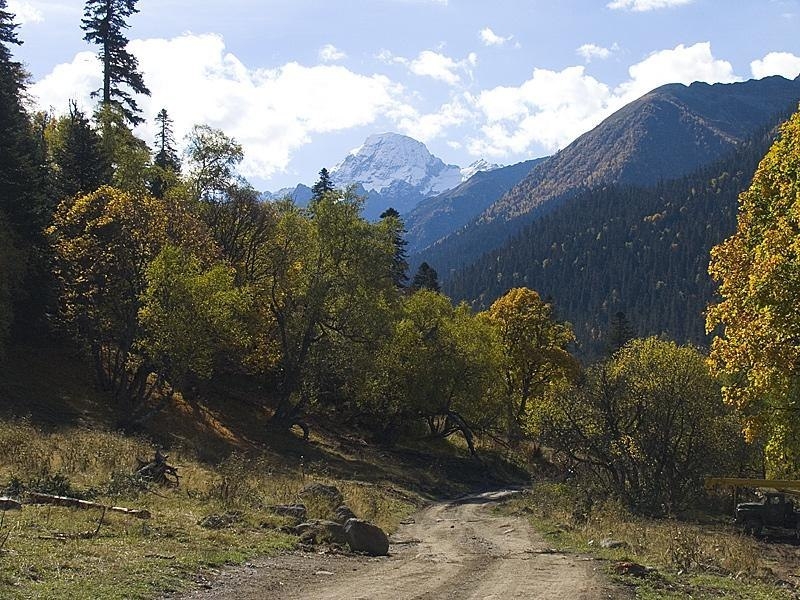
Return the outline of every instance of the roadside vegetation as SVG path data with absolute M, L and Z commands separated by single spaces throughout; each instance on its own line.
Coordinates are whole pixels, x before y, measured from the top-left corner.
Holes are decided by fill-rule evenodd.
M 648 600 L 731 598 L 745 600 L 795 598 L 797 586 L 795 576 L 800 560 L 794 543 L 750 537 L 733 526 L 723 511 L 692 511 L 666 519 L 634 514 L 615 499 L 608 499 L 601 490 L 574 483 L 551 483 L 541 482 L 522 497 L 512 500 L 499 510 L 526 516 L 554 550 L 592 556 L 601 561 L 611 580 L 631 590 L 635 597 Z M 721 498 L 713 498 L 705 506 L 721 505 Z
M 308 480 L 335 483 L 354 512 L 390 531 L 424 498 L 498 484 L 527 467 L 536 479 L 563 479 L 561 486 L 539 486 L 518 510 L 531 510 L 554 543 L 586 552 L 611 533 L 623 543 L 603 556 L 653 564 L 658 572 L 636 582 L 640 597 L 775 597 L 783 591 L 761 543 L 712 523 L 687 520 L 687 510 L 709 506 L 702 479 L 710 475 L 798 477 L 800 352 L 800 210 L 798 188 L 800 113 L 791 118 L 742 197 L 738 233 L 713 251 L 711 272 L 720 283 L 720 302 L 709 308 L 708 329 L 717 334 L 710 353 L 662 338 L 632 339 L 621 313 L 608 333 L 608 356 L 593 365 L 580 364 L 571 325 L 560 320 L 555 304 L 528 287 L 510 289 L 479 314 L 441 294 L 435 270 L 429 265 L 409 279 L 400 216 L 389 210 L 375 223 L 361 217 L 362 200 L 350 189 L 336 189 L 323 168 L 308 207 L 285 200 L 267 203 L 237 172 L 243 148 L 223 132 L 199 123 L 191 133 L 183 160 L 178 156 L 167 109 L 157 115 L 159 133 L 152 149 L 132 132 L 141 117 L 130 93 L 147 93 L 121 34 L 136 2 L 87 2 L 83 29 L 90 42 L 122 44 L 113 56 L 100 55 L 105 87 L 95 114 L 86 116 L 73 104 L 67 115 L 29 114 L 24 106 L 26 74 L 10 51 L 20 41 L 5 0 L 0 0 L 0 120 L 5 124 L 0 165 L 0 388 L 4 417 L 0 424 L 0 487 L 14 499 L 35 491 L 147 509 L 154 519 L 33 506 L 0 515 L 0 590 L 5 597 L 145 598 L 180 587 L 214 568 L 294 546 L 297 540 L 268 506 L 293 501 Z M 137 458 L 145 460 L 162 450 L 179 469 L 180 487 L 152 487 L 133 477 Z M 105 10 L 115 11 L 111 33 L 96 19 Z M 312 504 L 310 516 L 327 516 Z

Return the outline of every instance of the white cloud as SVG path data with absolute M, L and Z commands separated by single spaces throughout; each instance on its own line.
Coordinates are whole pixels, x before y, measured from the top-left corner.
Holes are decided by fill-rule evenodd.
M 672 49 L 655 52 L 642 61 L 629 67 L 630 79 L 619 86 L 615 92 L 625 104 L 657 87 L 669 83 L 678 83 L 689 84 L 695 81 L 711 83 L 729 83 L 742 80 L 735 75 L 731 63 L 714 57 L 709 42 L 701 42 L 688 47 L 681 44 Z
M 474 67 L 477 63 L 477 57 L 476 53 L 470 53 L 466 59 L 459 61 L 440 53 L 429 50 L 421 51 L 417 58 L 407 63 L 410 69 L 415 75 L 426 76 L 444 82 L 452 86 L 461 82 L 461 73 L 470 74 L 470 67 Z M 394 57 L 395 62 L 404 62 L 396 57 Z
M 606 60 L 615 52 L 619 49 L 618 45 L 616 43 L 610 48 L 603 47 L 592 43 L 587 43 L 576 49 L 576 53 L 580 56 L 584 58 L 585 62 L 588 63 L 595 59 Z
M 437 112 L 421 115 L 415 111 L 411 111 L 397 120 L 397 125 L 402 132 L 425 143 L 441 135 L 445 129 L 461 125 L 475 116 L 473 111 L 469 110 L 458 98 L 451 102 L 442 105 Z
M 780 75 L 789 79 L 794 79 L 800 72 L 800 57 L 790 53 L 784 52 L 773 52 L 768 54 L 762 59 L 752 61 L 750 67 L 753 76 L 758 79 L 773 75 Z
M 496 157 L 524 153 L 534 144 L 540 144 L 553 150 L 564 145 L 595 124 L 598 115 L 606 110 L 611 93 L 608 86 L 587 75 L 583 66 L 573 66 L 559 72 L 543 69 L 535 69 L 531 78 L 518 87 L 499 87 L 482 92 L 473 100 L 476 107 L 483 113 L 486 123 L 481 129 L 482 137 L 470 140 L 468 147 L 473 155 Z
M 665 8 L 669 8 L 689 4 L 695 0 L 613 0 L 607 4 L 608 8 L 616 10 L 620 9 L 641 12 Z
M 324 62 L 333 62 L 341 60 L 346 58 L 347 54 L 337 48 L 332 44 L 326 44 L 320 49 L 319 54 L 319 58 Z
M 235 55 L 225 52 L 224 42 L 220 36 L 187 34 L 173 39 L 133 40 L 129 47 L 137 57 L 152 97 L 138 97 L 148 124 L 137 132 L 148 141 L 154 138 L 153 117 L 164 106 L 173 118 L 176 137 L 180 140 L 196 123 L 205 123 L 225 131 L 243 144 L 247 156 L 240 171 L 246 176 L 268 177 L 287 168 L 293 152 L 311 141 L 314 134 L 339 131 L 372 123 L 384 115 L 399 115 L 412 110 L 401 101 L 403 88 L 382 75 L 361 75 L 337 65 L 305 66 L 292 62 L 273 69 L 256 70 L 247 68 Z M 77 55 L 71 63 L 59 65 L 48 75 L 31 87 L 31 93 L 39 98 L 40 105 L 64 111 L 70 98 L 77 98 L 83 107 L 91 107 L 90 92 L 100 86 L 99 69 L 95 56 L 88 51 Z
M 629 79 L 613 89 L 587 74 L 583 66 L 568 67 L 559 72 L 536 68 L 531 78 L 517 87 L 500 87 L 483 91 L 472 99 L 472 105 L 483 114 L 484 122 L 479 136 L 471 138 L 468 142 L 469 153 L 477 156 L 504 157 L 513 154 L 527 154 L 536 144 L 553 151 L 562 148 L 581 134 L 591 129 L 616 110 L 654 88 L 667 83 L 690 83 L 694 81 L 717 82 L 730 82 L 740 80 L 734 75 L 730 63 L 713 58 L 710 43 L 699 43 L 689 47 L 681 46 L 655 53 L 629 68 Z
M 32 23 L 41 23 L 44 19 L 44 15 L 40 9 L 23 0 L 8 0 L 7 6 L 7 10 L 15 15 L 15 22 L 21 25 Z
M 479 36 L 484 45 L 489 46 L 500 46 L 513 39 L 511 35 L 504 37 L 497 34 L 490 28 L 486 27 L 479 32 Z

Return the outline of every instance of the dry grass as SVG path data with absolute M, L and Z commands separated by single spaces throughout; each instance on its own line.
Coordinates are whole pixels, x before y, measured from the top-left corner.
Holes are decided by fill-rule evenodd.
M 638 586 L 636 598 L 712 598 L 719 597 L 748 599 L 793 597 L 788 589 L 797 589 L 797 583 L 783 581 L 776 556 L 765 542 L 743 534 L 733 527 L 720 521 L 690 522 L 675 520 L 646 518 L 632 514 L 613 501 L 592 502 L 588 493 L 570 485 L 541 483 L 535 486 L 532 492 L 508 505 L 505 510 L 528 515 L 551 543 L 558 548 L 590 554 L 613 561 L 631 561 L 656 568 L 659 575 L 646 580 L 623 579 L 624 584 Z M 622 543 L 620 548 L 606 549 L 601 546 L 602 540 L 614 540 Z M 790 548 L 796 566 L 800 552 Z M 789 562 L 782 565 L 790 571 L 796 571 Z
M 8 512 L 0 516 L 0 598 L 150 598 L 165 591 L 182 589 L 210 569 L 241 562 L 258 555 L 292 547 L 297 539 L 280 531 L 289 521 L 270 512 L 270 505 L 295 502 L 299 491 L 314 478 L 312 474 L 283 468 L 278 458 L 264 454 L 234 455 L 214 466 L 198 461 L 190 451 L 170 450 L 170 462 L 179 467 L 181 487 L 143 489 L 130 477 L 138 458 L 150 457 L 156 448 L 146 439 L 77 427 L 51 432 L 42 431 L 25 420 L 0 421 L 0 486 L 36 488 L 92 498 L 97 501 L 150 510 L 154 517 L 146 522 L 124 515 L 42 506 L 26 506 L 21 512 Z M 386 486 L 321 478 L 324 482 L 338 485 L 354 512 L 390 530 L 414 507 Z M 230 522 L 220 529 L 208 529 L 199 524 L 210 515 L 227 515 Z M 310 516 L 327 516 L 320 507 L 310 506 Z M 95 538 L 82 535 L 97 530 Z

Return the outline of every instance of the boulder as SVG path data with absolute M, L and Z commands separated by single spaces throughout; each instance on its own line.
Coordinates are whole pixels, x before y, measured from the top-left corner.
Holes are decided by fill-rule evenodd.
M 239 511 L 233 511 L 221 514 L 212 514 L 205 517 L 197 523 L 202 527 L 208 529 L 223 529 L 231 527 L 243 520 L 243 514 Z
M 387 536 L 384 531 L 377 526 L 366 521 L 354 518 L 350 518 L 344 525 L 344 531 L 347 543 L 354 552 L 362 552 L 372 556 L 384 556 L 388 555 L 389 545 L 389 541 Z
M 656 571 L 653 568 L 644 566 L 634 562 L 626 561 L 615 563 L 612 568 L 614 572 L 620 575 L 627 575 L 637 577 L 645 577 Z
M 341 524 L 332 521 L 324 520 L 312 520 L 299 524 L 294 528 L 294 532 L 300 537 L 301 541 L 312 544 L 325 543 L 333 543 L 343 545 L 347 543 L 347 540 L 344 528 Z
M 280 516 L 290 517 L 297 520 L 299 522 L 305 520 L 307 515 L 307 508 L 302 504 L 296 504 L 292 505 L 276 505 L 268 506 L 267 509 Z
M 343 525 L 350 519 L 356 518 L 355 514 L 348 506 L 344 505 L 340 505 L 334 512 L 334 520 L 339 523 Z

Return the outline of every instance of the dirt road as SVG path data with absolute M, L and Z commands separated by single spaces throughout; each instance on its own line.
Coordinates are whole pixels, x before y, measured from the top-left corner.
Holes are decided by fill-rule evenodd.
M 209 600 L 233 599 L 238 600 L 274 599 L 279 600 L 392 600 L 501 599 L 594 600 L 626 597 L 605 583 L 598 563 L 590 559 L 552 552 L 522 517 L 507 517 L 494 514 L 490 508 L 512 492 L 493 492 L 474 496 L 454 502 L 435 504 L 418 513 L 392 537 L 391 556 L 387 558 L 372 558 L 312 553 L 297 553 L 273 558 L 227 573 L 209 589 L 196 592 L 187 598 Z

